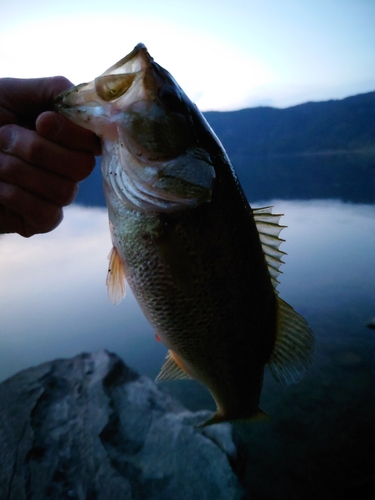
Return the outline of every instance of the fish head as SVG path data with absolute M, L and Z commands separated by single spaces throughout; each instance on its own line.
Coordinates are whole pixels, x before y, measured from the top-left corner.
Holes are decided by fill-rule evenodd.
M 129 206 L 148 211 L 172 211 L 191 207 L 204 202 L 210 201 L 215 172 L 209 149 L 203 146 L 199 131 L 202 127 L 196 126 L 197 121 L 202 125 L 204 118 L 169 73 L 154 61 L 143 44 L 138 44 L 130 53 L 91 82 L 78 85 L 60 94 L 55 100 L 55 109 L 76 123 L 96 133 L 103 141 L 104 178 L 120 200 Z

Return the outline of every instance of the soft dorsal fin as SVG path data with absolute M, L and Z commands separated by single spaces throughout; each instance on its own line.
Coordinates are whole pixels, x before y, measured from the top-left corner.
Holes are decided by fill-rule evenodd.
M 292 307 L 277 296 L 277 329 L 274 349 L 268 363 L 271 371 L 276 380 L 283 385 L 298 382 L 304 375 L 307 370 L 311 365 L 313 360 L 314 342 L 313 334 L 304 318 L 294 311 Z
M 185 379 L 189 379 L 193 378 L 182 368 L 182 363 L 180 359 L 173 351 L 169 350 L 166 356 L 166 361 L 163 365 L 155 381 L 156 382 L 169 381 L 174 380 Z
M 279 284 L 278 277 L 281 272 L 279 267 L 284 263 L 281 259 L 285 253 L 279 249 L 280 245 L 284 240 L 279 237 L 280 232 L 286 227 L 279 224 L 282 214 L 272 214 L 272 207 L 263 207 L 265 208 L 253 209 L 253 214 L 266 260 L 273 285 L 276 292 L 277 286 Z
M 109 261 L 109 264 L 106 282 L 108 293 L 109 300 L 114 304 L 118 303 L 124 298 L 126 293 L 125 282 L 125 273 L 123 265 L 119 255 L 115 247 L 113 247 L 110 252 L 108 257 Z

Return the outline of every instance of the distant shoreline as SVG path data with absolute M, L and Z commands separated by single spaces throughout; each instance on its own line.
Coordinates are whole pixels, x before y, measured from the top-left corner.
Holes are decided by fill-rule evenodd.
M 351 154 L 367 156 L 375 155 L 375 147 L 373 148 L 363 148 L 351 150 L 332 150 L 311 152 L 307 152 L 273 153 L 268 154 L 252 155 L 248 158 L 265 158 L 296 157 L 319 156 L 344 155 L 351 155 Z

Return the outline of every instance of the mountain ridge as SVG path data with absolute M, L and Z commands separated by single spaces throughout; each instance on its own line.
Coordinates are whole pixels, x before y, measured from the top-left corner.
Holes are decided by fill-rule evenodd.
M 230 157 L 245 153 L 251 156 L 266 156 L 280 154 L 315 153 L 329 151 L 333 152 L 338 150 L 347 152 L 362 149 L 375 148 L 375 91 L 348 97 L 343 99 L 313 102 L 309 102 L 286 108 L 260 107 L 243 109 L 238 111 L 220 112 L 213 111 L 204 113 L 205 117 L 217 134 L 227 151 Z
M 248 199 L 266 200 L 274 198 L 289 199 L 328 198 L 338 198 L 348 201 L 373 203 L 374 199 L 375 135 L 375 91 L 367 93 L 336 100 L 309 102 L 286 108 L 276 108 L 264 106 L 233 111 L 211 111 L 203 113 L 207 120 L 222 143 L 237 173 Z M 100 157 L 96 167 L 88 179 L 82 182 L 75 203 L 94 206 L 105 206 L 100 169 Z

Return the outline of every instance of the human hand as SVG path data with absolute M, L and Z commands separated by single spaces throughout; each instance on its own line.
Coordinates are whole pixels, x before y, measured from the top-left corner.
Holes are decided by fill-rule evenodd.
M 63 77 L 28 79 L 0 78 L 0 233 L 18 233 L 25 237 L 50 231 L 59 225 L 63 217 L 63 207 L 71 203 L 77 192 L 77 184 L 91 173 L 95 164 L 95 156 L 101 153 L 100 141 L 93 133 L 76 125 L 52 110 L 54 97 L 73 85 Z

